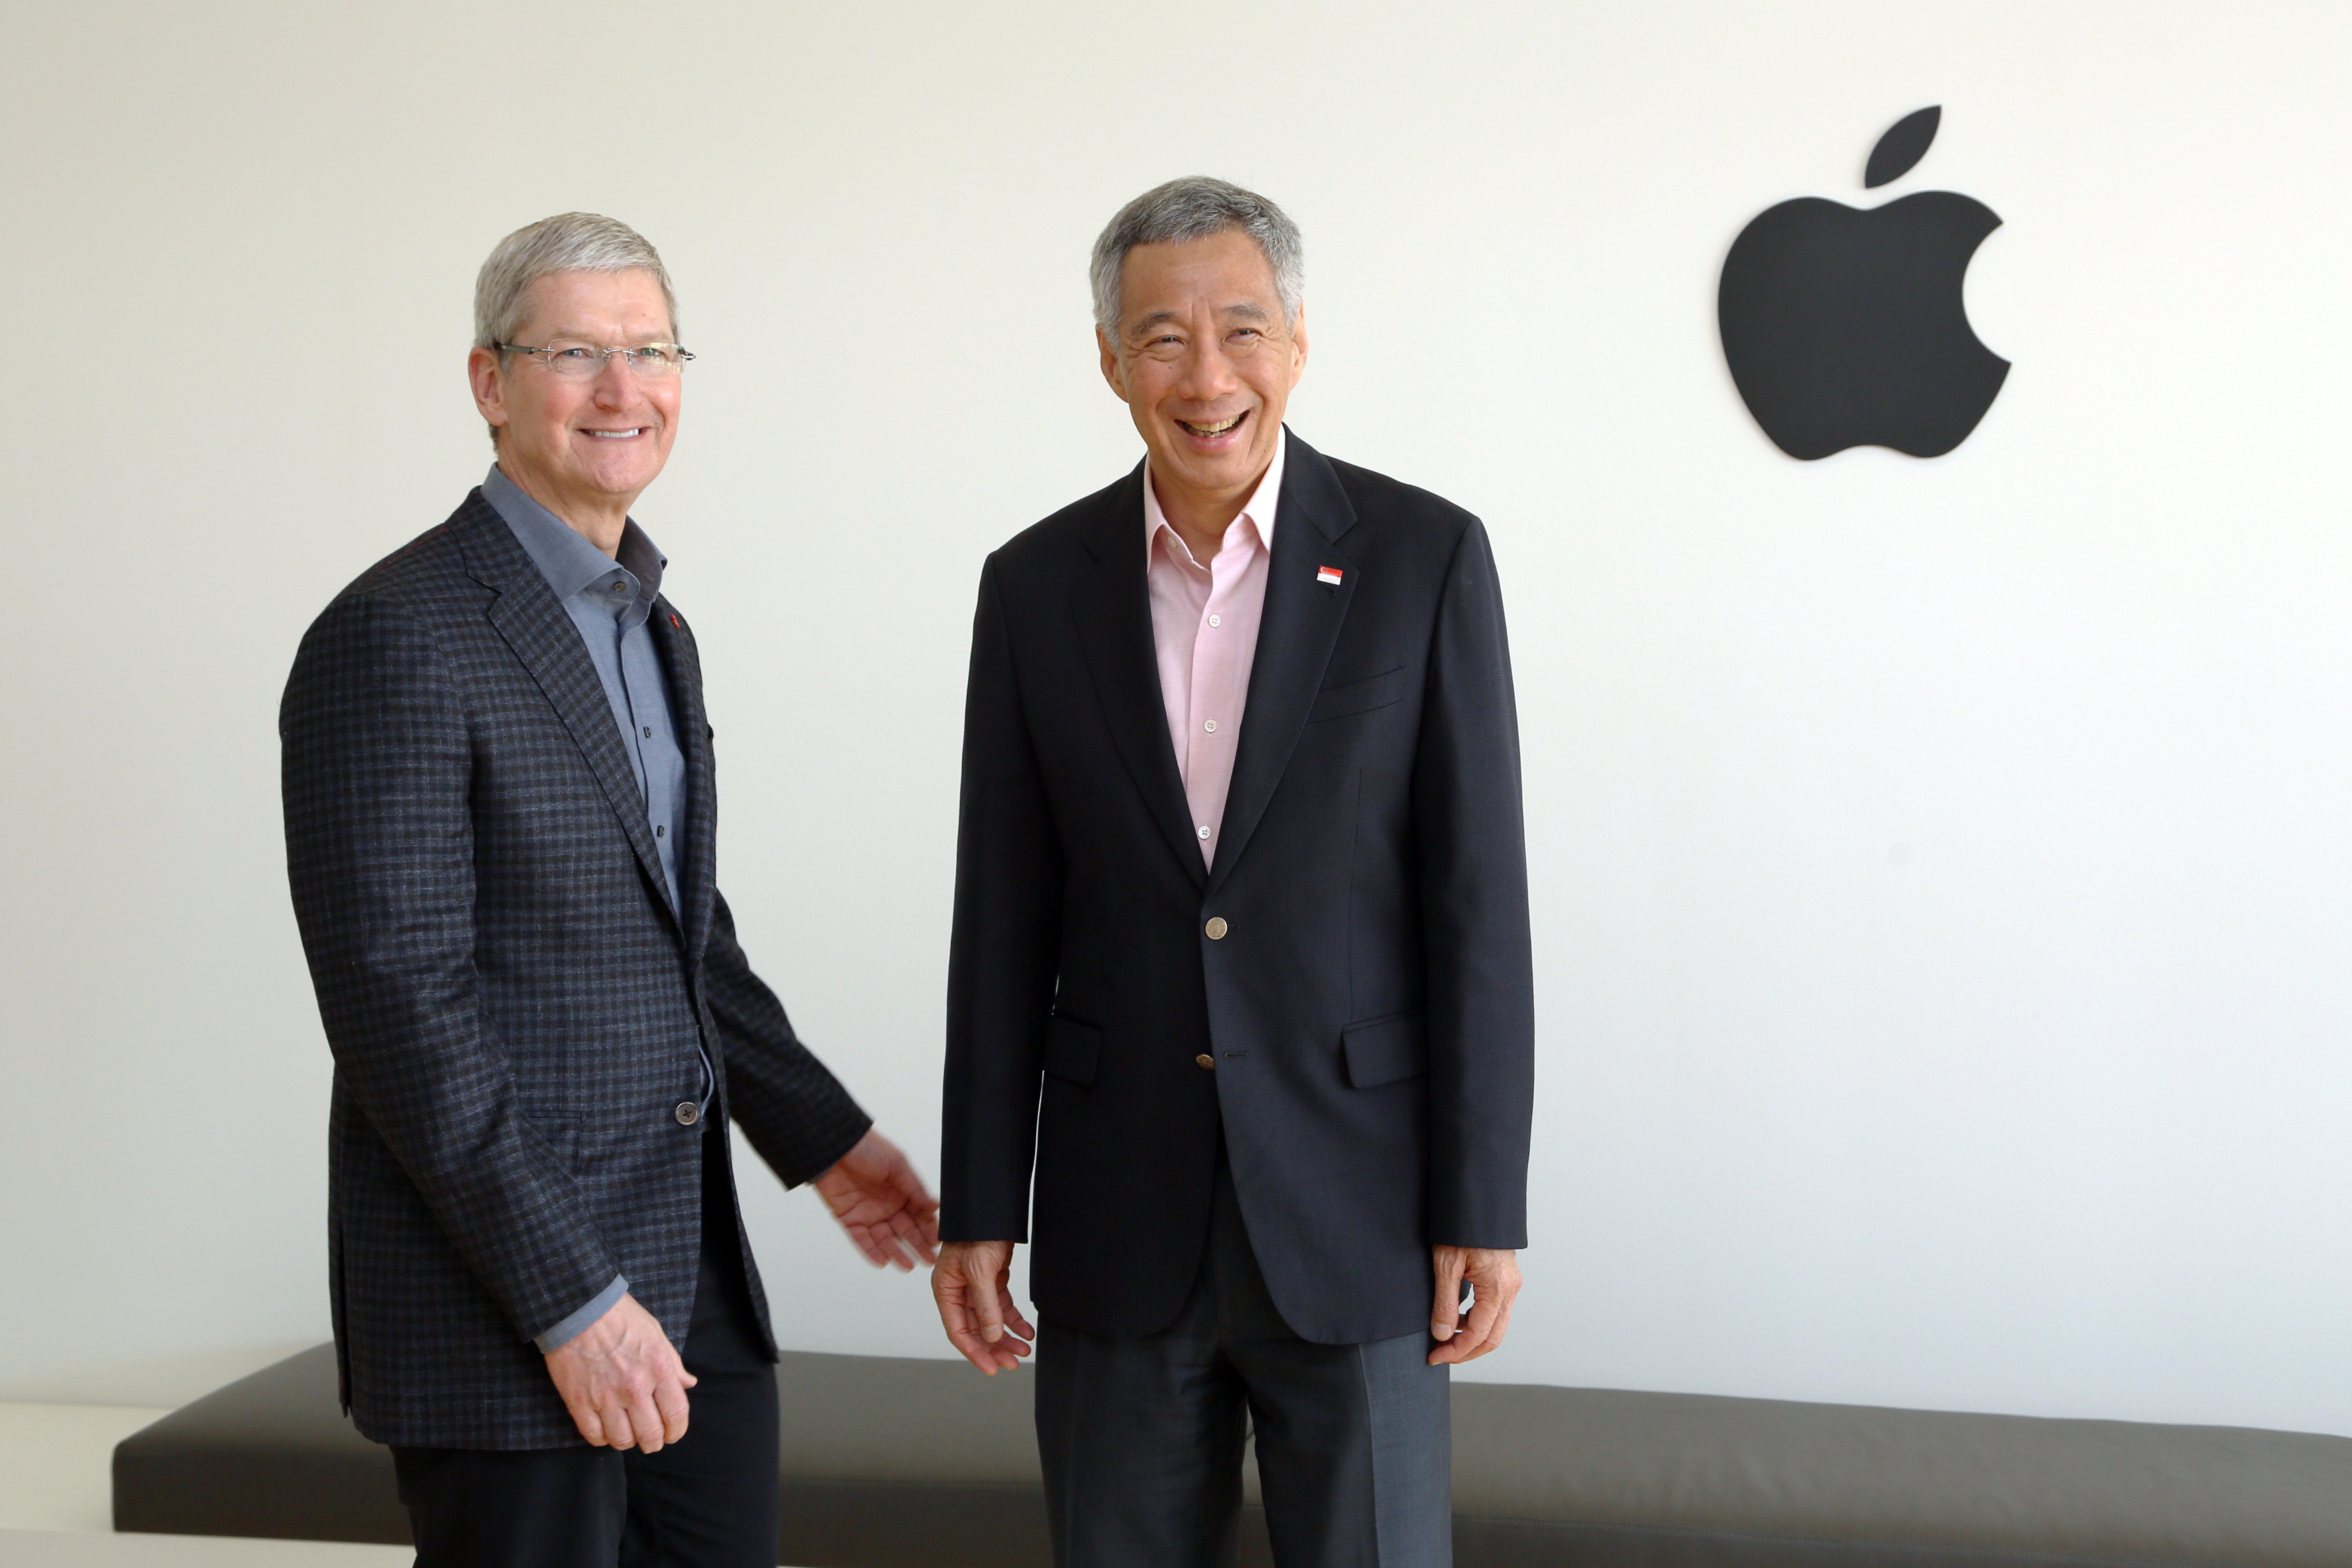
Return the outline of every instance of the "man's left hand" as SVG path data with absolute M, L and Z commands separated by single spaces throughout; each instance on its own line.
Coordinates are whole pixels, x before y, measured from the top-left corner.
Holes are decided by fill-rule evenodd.
M 1487 1354 L 1503 1343 L 1512 1305 L 1522 1283 L 1514 1250 L 1438 1246 L 1432 1248 L 1435 1287 L 1431 1326 L 1431 1336 L 1440 1342 L 1427 1359 L 1431 1365 L 1463 1363 Z M 1466 1314 L 1460 1310 L 1461 1287 L 1465 1280 L 1474 1288 L 1475 1299 Z
M 903 1152 L 871 1128 L 851 1150 L 813 1183 L 846 1234 L 875 1267 L 892 1266 L 909 1272 L 917 1260 L 932 1263 L 938 1257 L 938 1201 L 929 1193 Z

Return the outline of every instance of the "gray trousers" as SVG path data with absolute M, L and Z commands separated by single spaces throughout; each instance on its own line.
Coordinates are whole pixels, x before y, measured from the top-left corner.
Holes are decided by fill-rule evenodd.
M 1297 1338 L 1283 1321 L 1262 1279 L 1221 1150 L 1210 1239 L 1201 1275 L 1175 1323 L 1156 1336 L 1109 1339 L 1041 1321 L 1035 1366 L 1036 1422 L 1057 1568 L 1229 1568 L 1237 1562 L 1245 1416 L 1254 1433 L 1269 1533 L 1277 1568 L 1451 1568 L 1449 1369 L 1425 1364 L 1433 1342 L 1424 1333 L 1363 1344 L 1321 1345 Z

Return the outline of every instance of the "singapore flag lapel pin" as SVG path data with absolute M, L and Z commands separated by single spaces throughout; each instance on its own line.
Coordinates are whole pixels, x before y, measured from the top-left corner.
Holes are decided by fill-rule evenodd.
M 1328 565 L 1320 565 L 1318 570 L 1318 583 L 1328 588 L 1336 588 L 1340 585 L 1344 575 L 1342 569 Z

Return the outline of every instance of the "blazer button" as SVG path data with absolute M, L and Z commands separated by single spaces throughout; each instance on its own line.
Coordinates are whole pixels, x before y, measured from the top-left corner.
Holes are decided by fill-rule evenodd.
M 1206 1054 L 1197 1055 L 1194 1059 L 1197 1066 L 1207 1070 L 1213 1070 L 1215 1067 L 1215 1061 L 1212 1056 Z
M 694 1102 L 681 1102 L 677 1105 L 674 1112 L 676 1120 L 680 1125 L 688 1126 L 694 1125 L 699 1119 L 699 1108 Z
M 1205 933 L 1210 940 L 1221 940 L 1227 934 L 1229 928 L 1227 921 L 1221 917 L 1214 917 L 1206 921 Z

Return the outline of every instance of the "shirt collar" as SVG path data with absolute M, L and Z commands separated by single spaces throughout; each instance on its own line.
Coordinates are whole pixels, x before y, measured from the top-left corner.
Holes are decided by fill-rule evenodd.
M 1278 431 L 1276 449 L 1268 468 L 1239 515 L 1248 517 L 1255 528 L 1262 545 L 1270 553 L 1286 455 L 1286 425 Z M 1147 535 L 1147 552 L 1163 528 L 1174 534 L 1173 527 L 1167 522 L 1151 481 L 1150 459 L 1147 455 L 1144 492 L 1144 515 Z
M 625 522 L 615 559 L 607 557 L 585 538 L 524 492 L 494 464 L 482 484 L 483 498 L 504 521 L 561 601 L 611 577 L 617 571 L 625 572 L 637 584 L 637 596 L 649 602 L 659 591 L 667 559 L 633 519 Z

